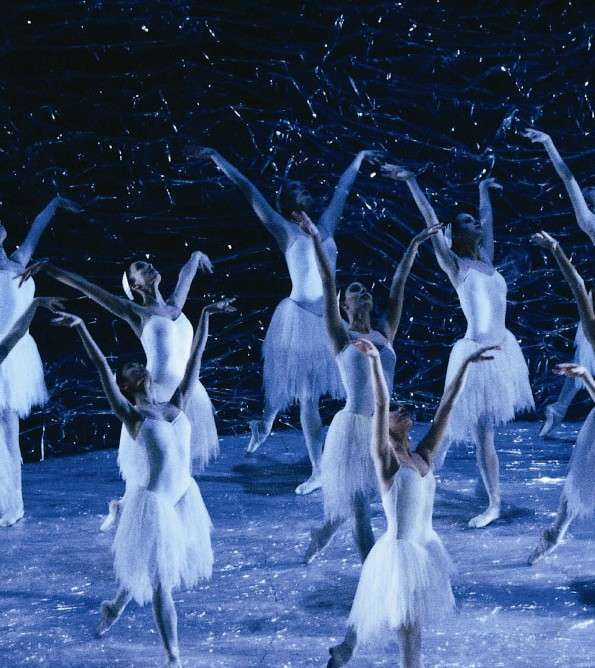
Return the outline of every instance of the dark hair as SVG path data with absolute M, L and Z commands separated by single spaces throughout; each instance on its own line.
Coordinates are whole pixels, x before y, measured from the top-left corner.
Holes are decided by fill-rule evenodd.
M 122 364 L 119 368 L 116 373 L 116 382 L 122 394 L 131 404 L 135 404 L 135 399 L 133 394 L 128 391 L 123 385 L 124 381 L 124 372 L 125 368 L 131 364 L 131 362 L 127 362 Z
M 284 218 L 289 219 L 293 211 L 297 209 L 296 205 L 295 188 L 297 186 L 302 186 L 300 181 L 291 180 L 293 181 L 288 181 L 282 184 L 277 195 L 277 203 L 279 211 Z

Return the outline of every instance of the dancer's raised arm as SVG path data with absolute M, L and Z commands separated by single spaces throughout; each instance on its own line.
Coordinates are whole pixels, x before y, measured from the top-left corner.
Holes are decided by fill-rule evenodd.
M 11 329 L 4 338 L 0 342 L 0 364 L 3 362 L 18 342 L 26 333 L 38 308 L 43 307 L 55 313 L 64 309 L 64 306 L 61 299 L 56 297 L 36 297 L 15 323 Z
M 420 245 L 426 240 L 438 234 L 442 229 L 442 225 L 439 223 L 424 230 L 416 235 L 411 241 L 394 273 L 390 290 L 389 301 L 381 322 L 379 329 L 384 333 L 388 341 L 392 343 L 396 334 L 401 318 L 405 285 L 408 278 Z
M 556 171 L 560 177 L 566 189 L 572 204 L 578 224 L 582 230 L 593 238 L 595 234 L 595 214 L 590 209 L 586 201 L 583 193 L 578 183 L 574 177 L 571 171 L 560 155 L 551 138 L 547 133 L 532 128 L 528 128 L 521 134 L 535 143 L 540 143 L 544 146 L 553 165 Z
M 25 239 L 18 249 L 11 254 L 10 259 L 24 267 L 28 264 L 35 251 L 41 237 L 59 207 L 77 214 L 81 209 L 72 201 L 62 197 L 58 196 L 52 199 L 48 204 L 35 218 Z
M 559 375 L 563 375 L 575 378 L 580 378 L 592 399 L 595 403 L 595 381 L 589 371 L 583 366 L 573 363 L 561 363 L 556 365 L 554 372 Z
M 494 359 L 493 355 L 489 355 L 489 351 L 500 350 L 500 346 L 486 346 L 479 349 L 465 359 L 455 376 L 444 392 L 428 433 L 422 438 L 415 451 L 430 465 L 444 437 L 453 408 L 464 387 L 470 364 Z
M 184 264 L 179 273 L 177 283 L 173 292 L 167 300 L 167 303 L 173 306 L 181 311 L 184 306 L 193 280 L 199 268 L 204 273 L 213 273 L 213 268 L 212 263 L 206 254 L 200 251 L 194 251 L 191 255 L 190 259 Z
M 415 176 L 412 172 L 396 165 L 386 164 L 382 166 L 382 174 L 396 181 L 404 181 L 408 187 L 428 228 L 432 228 L 440 223 L 433 208 L 419 185 Z M 432 242 L 439 265 L 452 281 L 456 283 L 458 271 L 458 266 L 455 255 L 451 249 L 445 237 L 443 232 L 439 232 L 432 237 Z
M 311 237 L 314 245 L 315 255 L 323 286 L 323 309 L 325 326 L 335 354 L 343 350 L 349 342 L 349 338 L 342 320 L 337 302 L 335 278 L 322 244 L 319 231 L 305 212 L 296 212 L 293 216 L 301 231 Z
M 502 189 L 502 186 L 493 178 L 487 178 L 479 182 L 479 213 L 483 236 L 482 235 L 481 248 L 482 254 L 485 254 L 485 258 L 492 264 L 494 257 L 493 211 L 489 191 L 490 188 Z
M 364 150 L 359 152 L 340 178 L 329 205 L 321 216 L 319 223 L 319 227 L 329 236 L 333 236 L 337 224 L 342 214 L 346 200 L 358 174 L 363 161 L 367 160 L 374 164 L 378 164 L 384 155 L 382 151 L 368 150 Z
M 567 257 L 557 240 L 555 239 L 545 231 L 541 231 L 533 236 L 533 240 L 542 247 L 551 251 L 570 287 L 576 302 L 579 312 L 580 319 L 586 339 L 595 347 L 595 314 L 592 301 L 585 287 L 584 281 L 574 266 Z
M 199 377 L 203 353 L 206 345 L 209 331 L 209 318 L 212 313 L 233 313 L 237 309 L 231 305 L 235 298 L 224 299 L 206 306 L 202 310 L 201 315 L 193 341 L 191 350 L 185 372 L 183 377 L 171 400 L 171 403 L 178 406 L 181 410 L 184 410 L 191 393 Z

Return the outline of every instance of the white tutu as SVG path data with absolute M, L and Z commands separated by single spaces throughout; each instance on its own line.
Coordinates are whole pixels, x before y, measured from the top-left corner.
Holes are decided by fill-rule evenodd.
M 407 625 L 431 622 L 454 607 L 454 599 L 450 583 L 450 575 L 453 570 L 452 563 L 440 539 L 434 532 L 429 542 L 424 545 L 408 540 L 397 539 L 393 532 L 386 532 L 375 544 L 364 562 L 348 623 L 356 629 L 358 644 L 387 642 L 395 636 L 388 631 Z
M 193 587 L 199 580 L 211 578 L 213 558 L 210 538 L 211 522 L 196 482 L 192 479 L 187 490 L 175 506 L 161 495 L 149 491 L 144 487 L 129 487 L 113 545 L 115 574 L 119 584 L 127 589 L 141 606 L 151 599 L 155 588 L 159 585 L 169 589 Z
M 214 416 L 214 409 L 206 390 L 201 382 L 197 381 L 189 398 L 185 411 L 191 424 L 190 456 L 197 470 L 202 471 L 210 460 L 219 456 L 219 441 Z
M 312 312 L 301 306 L 290 298 L 285 298 L 276 308 L 267 331 L 262 349 L 264 362 L 263 371 L 263 381 L 266 398 L 273 405 L 282 410 L 291 404 L 300 396 L 308 396 L 315 400 L 326 393 L 335 398 L 343 398 L 345 394 L 321 315 Z
M 24 336 L 15 346 L 0 366 L 0 410 L 9 410 L 17 412 L 20 418 L 26 417 L 34 406 L 44 404 L 48 397 L 44 379 L 42 362 L 35 342 L 31 335 L 27 332 Z
M 592 346 L 585 336 L 583 328 L 579 321 L 574 343 L 575 345 L 575 363 L 576 363 L 587 368 L 592 375 L 595 376 L 595 354 Z M 580 378 L 576 378 L 575 381 L 579 389 L 584 389 L 584 384 Z
M 516 413 L 534 409 L 534 402 L 529 382 L 527 365 L 517 340 L 510 331 L 506 330 L 504 337 L 498 344 L 502 350 L 489 351 L 493 360 L 470 365 L 466 382 L 461 395 L 457 400 L 450 418 L 446 441 L 473 441 L 475 428 L 480 418 L 486 417 L 496 425 L 505 423 L 514 419 Z M 451 352 L 446 376 L 445 387 L 450 384 L 464 361 L 470 355 L 487 344 L 464 338 L 456 342 Z
M 346 519 L 352 516 L 352 502 L 358 491 L 368 497 L 374 497 L 378 491 L 378 484 L 370 451 L 371 429 L 372 416 L 354 413 L 342 408 L 333 418 L 326 437 L 321 466 L 321 478 L 325 518 L 329 520 Z
M 595 408 L 590 412 L 577 437 L 576 443 L 570 460 L 569 471 L 565 483 L 563 492 L 568 502 L 568 509 L 571 514 L 584 517 L 591 515 L 595 509 Z

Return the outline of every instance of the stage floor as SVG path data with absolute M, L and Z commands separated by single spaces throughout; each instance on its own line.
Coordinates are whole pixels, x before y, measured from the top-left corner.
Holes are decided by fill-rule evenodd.
M 348 529 L 343 530 L 320 557 L 308 566 L 301 565 L 311 526 L 322 519 L 321 492 L 298 498 L 292 490 L 309 474 L 300 432 L 278 430 L 252 458 L 243 457 L 248 437 L 222 437 L 220 458 L 200 477 L 200 486 L 214 524 L 215 567 L 212 581 L 191 592 L 179 592 L 175 597 L 183 666 L 211 668 L 245 668 L 318 667 L 326 665 L 328 646 L 341 640 L 361 567 Z M 525 563 L 529 553 L 555 512 L 578 424 L 565 425 L 558 440 L 544 441 L 537 437 L 538 423 L 519 422 L 498 430 L 504 514 L 500 520 L 484 530 L 469 530 L 465 523 L 483 504 L 474 457 L 461 447 L 451 452 L 439 477 L 434 516 L 435 526 L 459 570 L 453 581 L 458 610 L 437 627 L 424 631 L 426 666 L 480 668 L 528 666 L 587 668 L 595 665 L 595 559 L 593 521 L 574 522 L 568 541 L 549 557 L 530 568 Z M 75 668 L 162 666 L 165 658 L 149 605 L 141 609 L 133 602 L 113 629 L 99 641 L 93 637 L 101 602 L 115 592 L 110 547 L 113 536 L 98 531 L 108 500 L 122 494 L 113 450 L 51 460 L 23 466 L 26 518 L 11 529 L 0 530 L 2 572 L 0 665 Z M 386 653 L 369 648 L 355 655 L 351 667 L 398 666 L 396 641 Z M 374 526 L 377 537 L 385 529 L 380 503 L 374 505 Z M 414 428 L 414 443 L 424 429 L 424 424 Z

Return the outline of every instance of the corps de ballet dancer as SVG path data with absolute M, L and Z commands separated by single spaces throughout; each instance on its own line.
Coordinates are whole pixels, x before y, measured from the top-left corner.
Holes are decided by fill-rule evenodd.
M 26 329 L 0 365 L 0 456 L 4 462 L 0 472 L 0 527 L 10 527 L 24 516 L 21 483 L 21 454 L 19 444 L 19 419 L 28 416 L 34 406 L 42 405 L 47 399 L 42 362 L 35 342 Z M 80 211 L 79 207 L 68 199 L 59 196 L 52 199 L 49 203 L 35 218 L 22 244 L 8 256 L 3 247 L 7 236 L 6 228 L 0 222 L 0 339 L 4 338 L 33 302 L 35 289 L 34 280 L 28 280 L 19 284 L 18 277 L 25 269 L 35 251 L 41 237 L 59 208 L 75 213 Z
M 570 460 L 568 472 L 561 495 L 557 512 L 552 526 L 542 530 L 539 542 L 528 558 L 529 566 L 557 548 L 563 540 L 569 526 L 575 518 L 592 516 L 595 510 L 595 407 L 587 417 L 578 435 Z M 540 246 L 551 251 L 571 288 L 579 311 L 580 321 L 590 345 L 595 349 L 595 314 L 591 298 L 587 293 L 583 280 L 567 257 L 560 245 L 551 235 L 543 231 L 532 237 Z M 591 373 L 585 367 L 571 363 L 557 364 L 556 373 L 578 380 L 584 384 L 591 397 L 595 402 L 595 382 Z
M 97 368 L 103 388 L 112 409 L 139 448 L 144 452 L 148 468 L 148 476 L 144 484 L 128 482 L 126 498 L 113 542 L 114 568 L 118 589 L 114 600 L 101 603 L 101 618 L 95 633 L 100 637 L 112 627 L 133 598 L 140 606 L 151 600 L 157 625 L 167 656 L 167 666 L 181 667 L 177 631 L 177 617 L 172 592 L 181 587 L 190 588 L 200 581 L 211 577 L 213 560 L 210 536 L 211 522 L 197 484 L 190 474 L 190 452 L 191 426 L 185 410 L 190 401 L 199 372 L 210 313 L 236 311 L 227 299 L 204 307 L 192 344 L 186 369 L 179 385 L 167 402 L 160 402 L 154 393 L 151 374 L 142 363 L 127 363 L 116 380 L 105 358 L 80 318 L 67 313 L 61 313 L 54 323 L 76 329 L 90 358 Z
M 327 434 L 322 459 L 321 472 L 325 523 L 312 529 L 310 541 L 304 560 L 308 564 L 328 543 L 339 527 L 348 519 L 352 520 L 353 534 L 361 561 L 365 560 L 374 543 L 370 517 L 370 499 L 376 495 L 378 488 L 370 452 L 371 427 L 374 402 L 369 364 L 364 354 L 349 343 L 364 336 L 376 343 L 388 390 L 392 393 L 396 357 L 392 346 L 401 317 L 405 284 L 421 243 L 439 231 L 440 225 L 424 230 L 412 239 L 393 276 L 387 306 L 377 329 L 372 328 L 370 315 L 373 307 L 372 295 L 361 282 L 352 282 L 346 289 L 341 306 L 348 320 L 347 327 L 343 321 L 337 301 L 334 272 L 325 251 L 319 230 L 304 212 L 295 216 L 303 233 L 311 237 L 323 286 L 323 310 L 325 327 L 346 390 L 347 400 L 345 407 L 334 416 Z
M 581 230 L 587 235 L 595 246 L 595 187 L 591 186 L 581 189 L 569 168 L 561 157 L 550 136 L 544 132 L 529 127 L 522 134 L 533 142 L 542 144 L 546 150 L 555 169 L 562 181 L 569 196 L 575 215 L 577 223 Z M 582 380 L 571 375 L 564 374 L 564 381 L 557 400 L 545 408 L 546 419 L 539 435 L 545 437 L 558 427 L 564 418 L 576 394 L 583 385 Z M 587 368 L 591 374 L 595 376 L 595 355 L 591 346 L 586 339 L 580 321 L 577 328 L 574 344 L 575 348 L 574 363 Z
M 240 172 L 212 148 L 189 149 L 188 156 L 211 160 L 241 190 L 264 226 L 273 236 L 285 258 L 292 285 L 291 294 L 277 305 L 266 333 L 262 349 L 265 404 L 262 418 L 251 422 L 251 437 L 247 450 L 249 454 L 255 452 L 269 436 L 277 413 L 297 401 L 299 405 L 301 425 L 312 469 L 310 478 L 296 487 L 295 494 L 308 494 L 321 487 L 320 474 L 323 434 L 319 406 L 319 398 L 325 394 L 337 399 L 345 396 L 338 370 L 325 334 L 322 316 L 322 287 L 310 240 L 298 228 L 291 218 L 293 212 L 310 212 L 314 205 L 313 198 L 305 187 L 297 181 L 290 181 L 283 185 L 278 196 L 279 211 L 274 210 L 257 188 Z M 359 152 L 340 178 L 329 204 L 320 217 L 318 224 L 325 253 L 334 273 L 337 255 L 334 233 L 344 208 L 345 202 L 363 161 L 379 162 L 380 153 L 368 150 Z
M 166 300 L 159 290 L 161 275 L 152 264 L 144 260 L 131 263 L 123 278 L 123 283 L 128 299 L 116 296 L 76 274 L 46 262 L 34 264 L 25 271 L 24 277 L 42 273 L 80 291 L 111 313 L 127 322 L 141 342 L 146 358 L 147 367 L 153 379 L 153 391 L 158 401 L 168 401 L 183 377 L 192 345 L 193 327 L 183 311 L 192 282 L 198 270 L 208 273 L 212 273 L 212 264 L 204 253 L 196 250 L 180 271 L 175 289 Z M 203 469 L 210 459 L 217 456 L 219 447 L 212 404 L 204 387 L 197 376 L 185 411 L 192 426 L 191 460 L 196 468 Z M 145 459 L 123 426 L 120 439 L 118 462 L 123 479 L 141 484 L 145 481 L 147 472 Z M 108 531 L 115 523 L 121 510 L 118 500 L 113 500 L 109 506 L 109 514 L 101 527 Z M 142 299 L 141 305 L 133 300 L 136 294 Z
M 463 361 L 445 390 L 429 430 L 413 451 L 408 437 L 413 422 L 408 411 L 401 405 L 397 411 L 389 412 L 390 397 L 379 351 L 369 340 L 361 338 L 351 344 L 369 359 L 375 405 L 372 427 L 371 453 L 382 497 L 382 502 L 387 521 L 387 530 L 374 545 L 363 566 L 348 621 L 344 642 L 331 648 L 328 668 L 338 668 L 348 662 L 357 646 L 372 643 L 382 647 L 392 640 L 395 632 L 399 643 L 401 668 L 423 668 L 422 628 L 455 606 L 449 577 L 453 569 L 449 556 L 432 525 L 433 504 L 436 484 L 432 470 L 432 462 L 444 436 L 455 404 L 464 386 L 470 366 L 493 359 L 494 346 L 479 348 Z
M 452 247 L 442 230 L 433 236 L 432 240 L 438 264 L 447 275 L 456 291 L 467 322 L 465 337 L 456 342 L 450 355 L 445 384 L 449 385 L 464 359 L 479 348 L 488 345 L 497 345 L 500 349 L 494 353 L 494 361 L 488 365 L 476 365 L 470 370 L 468 382 L 454 410 L 445 442 L 435 464 L 437 471 L 446 455 L 448 444 L 452 442 L 471 442 L 475 444 L 477 460 L 483 483 L 489 498 L 488 508 L 470 520 L 467 525 L 474 528 L 484 527 L 500 517 L 501 505 L 499 478 L 499 462 L 494 443 L 495 426 L 513 420 L 515 413 L 535 409 L 528 374 L 528 368 L 517 340 L 505 326 L 507 284 L 493 264 L 494 247 L 492 206 L 488 189 L 500 187 L 494 179 L 488 178 L 479 183 L 479 221 L 467 213 L 460 213 L 451 224 Z M 394 165 L 385 165 L 382 172 L 391 179 L 405 181 L 428 227 L 438 223 L 438 218 L 412 172 Z

